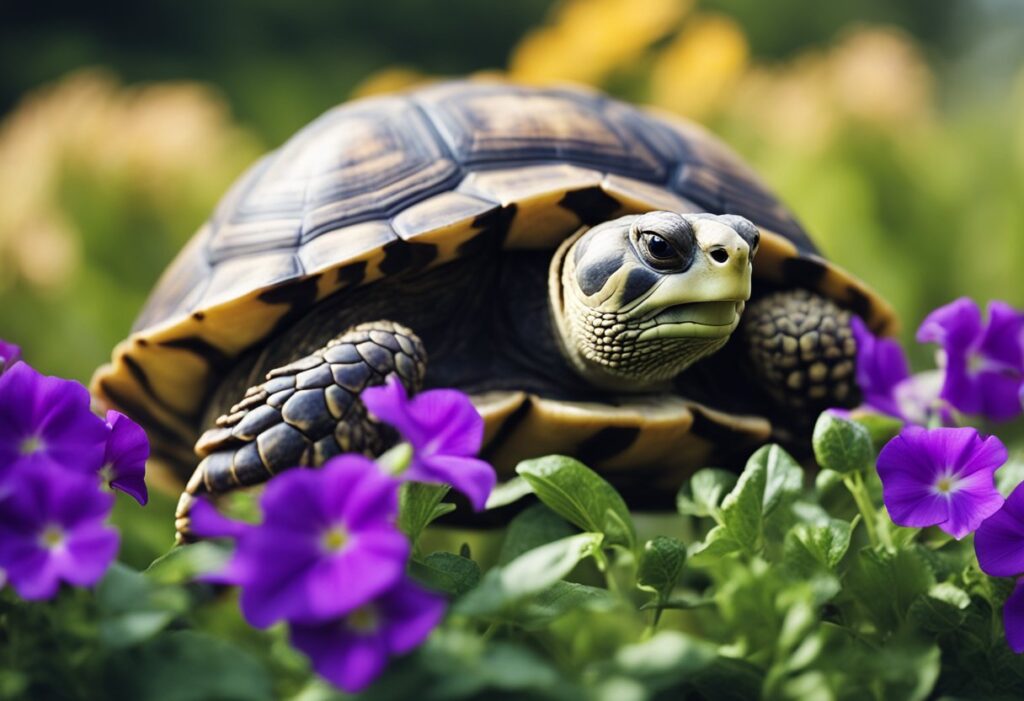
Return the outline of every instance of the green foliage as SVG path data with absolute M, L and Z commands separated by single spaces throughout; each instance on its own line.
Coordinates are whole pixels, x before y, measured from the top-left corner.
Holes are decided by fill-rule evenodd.
M 816 460 L 822 468 L 844 474 L 863 471 L 867 468 L 874 455 L 872 438 L 868 429 L 859 423 L 839 416 L 831 412 L 823 412 L 817 420 L 813 433 L 812 444 Z
M 632 551 L 636 546 L 636 532 L 628 508 L 620 495 L 609 483 L 577 460 L 562 456 L 549 456 L 522 462 L 516 468 L 517 473 L 528 482 L 541 501 L 565 519 L 584 530 L 603 534 L 607 545 L 620 545 Z
M 416 543 L 421 533 L 430 523 L 455 509 L 454 505 L 442 501 L 450 489 L 447 485 L 440 485 L 412 482 L 406 482 L 401 485 L 399 500 L 399 527 L 409 538 L 411 542 Z

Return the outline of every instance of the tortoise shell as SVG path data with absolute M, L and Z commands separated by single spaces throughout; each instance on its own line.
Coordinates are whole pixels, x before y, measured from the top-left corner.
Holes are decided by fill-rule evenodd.
M 112 362 L 96 371 L 92 386 L 97 396 L 144 424 L 159 451 L 191 451 L 208 394 L 240 354 L 259 345 L 329 295 L 386 277 L 470 255 L 497 241 L 506 249 L 553 249 L 579 228 L 625 214 L 656 210 L 744 215 L 762 229 L 762 242 L 754 270 L 755 280 L 818 291 L 861 316 L 876 333 L 888 332 L 896 323 L 891 308 L 858 280 L 824 259 L 797 220 L 731 151 L 702 128 L 674 117 L 644 110 L 594 92 L 573 88 L 536 88 L 489 82 L 453 82 L 428 86 L 397 95 L 361 99 L 330 110 L 247 170 L 162 276 L 127 339 L 114 348 Z M 695 420 L 692 406 L 681 400 L 617 410 L 603 425 L 644 425 L 659 453 L 675 451 L 671 438 L 687 432 Z M 562 423 L 577 441 L 600 432 L 586 414 L 602 408 L 534 399 L 533 423 Z M 489 437 L 523 404 L 523 397 L 510 394 L 474 398 L 487 419 Z M 703 418 L 736 426 L 753 435 L 767 434 L 767 424 L 701 408 Z

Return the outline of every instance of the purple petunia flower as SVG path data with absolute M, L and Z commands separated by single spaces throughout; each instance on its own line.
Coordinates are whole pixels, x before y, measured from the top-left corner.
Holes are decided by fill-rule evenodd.
M 350 613 L 346 617 L 314 625 L 291 625 L 291 642 L 309 657 L 315 670 L 332 683 L 351 694 L 364 688 L 381 674 L 389 657 L 409 652 L 423 642 L 443 618 L 446 603 L 442 597 L 424 590 L 404 578 L 394 587 L 372 602 Z
M 878 455 L 877 467 L 883 486 L 883 500 L 893 522 L 901 526 L 920 527 L 937 525 L 958 540 L 977 527 L 981 522 L 999 509 L 1003 501 L 994 484 L 994 473 L 1007 459 L 1006 447 L 994 436 L 982 439 L 974 428 L 939 428 L 927 430 L 916 426 L 907 426 L 887 444 Z
M 19 362 L 0 376 L 0 475 L 20 467 L 56 466 L 85 473 L 95 473 L 102 465 L 106 443 L 111 429 L 104 421 L 91 412 L 89 392 L 80 383 L 55 377 L 43 376 L 24 362 Z
M 342 615 L 364 605 L 395 584 L 403 576 L 410 547 L 406 538 L 395 526 L 398 481 L 381 474 L 373 462 L 359 455 L 344 455 L 328 461 L 321 470 L 296 470 L 285 472 L 271 480 L 261 500 L 264 521 L 256 526 L 237 526 L 200 504 L 191 526 L 197 535 L 236 537 L 237 547 L 225 570 L 211 578 L 241 587 L 241 611 L 252 625 L 263 628 L 280 619 L 311 624 Z
M 16 345 L 0 339 L 0 374 L 20 360 L 20 348 Z
M 124 415 L 112 410 L 107 412 L 106 421 L 111 430 L 106 446 L 103 466 L 100 471 L 104 479 L 111 487 L 122 491 L 131 496 L 143 506 L 148 502 L 147 488 L 144 480 L 146 463 L 150 450 L 148 440 L 144 431 L 140 426 Z
M 20 596 L 26 599 L 46 599 L 56 595 L 61 580 L 77 586 L 90 586 L 100 579 L 116 555 L 119 543 L 118 531 L 103 524 L 113 505 L 113 496 L 102 491 L 92 476 L 69 471 L 47 463 L 40 463 L 10 471 L 5 495 L 0 501 L 0 569 L 5 570 L 10 583 Z
M 1020 390 L 1024 377 L 1024 315 L 1003 302 L 993 301 L 988 304 L 988 323 L 983 328 L 978 304 L 967 298 L 961 298 L 934 311 L 924 320 L 917 333 L 918 341 L 940 343 L 945 359 L 945 379 L 940 396 L 962 412 L 985 416 L 996 421 L 1004 421 L 1021 414 Z
M 1013 591 L 1004 604 L 1004 628 L 1008 643 L 1012 650 L 1016 653 L 1024 653 L 1024 578 L 1019 578 Z
M 911 375 L 905 353 L 897 340 L 874 336 L 859 317 L 852 317 L 851 325 L 857 345 L 857 382 L 862 391 L 865 407 L 914 424 L 924 425 L 937 418 L 943 424 L 951 424 L 953 420 L 948 407 L 939 397 L 943 376 L 938 370 Z
M 1024 574 L 1024 482 L 1014 489 L 1000 509 L 982 523 L 975 534 L 975 548 L 979 565 L 983 571 L 992 576 L 1015 576 Z
M 866 405 L 883 413 L 899 418 L 904 417 L 896 397 L 896 387 L 910 377 L 908 363 L 902 348 L 896 340 L 874 336 L 859 317 L 854 316 L 851 320 L 851 326 L 857 346 L 857 362 L 856 377 Z
M 475 457 L 482 445 L 484 421 L 466 395 L 455 390 L 440 389 L 423 392 L 410 399 L 403 384 L 392 374 L 383 386 L 369 388 L 360 396 L 368 410 L 380 420 L 394 426 L 412 446 L 413 453 L 409 467 L 400 474 L 400 478 L 419 482 L 448 483 L 468 497 L 474 509 L 481 510 L 496 482 L 496 474 L 489 464 Z
M 974 544 L 978 563 L 982 570 L 993 577 L 1016 576 L 1024 574 L 1024 483 L 1017 486 L 999 510 L 980 525 L 975 534 Z M 1004 607 L 1004 626 L 1010 647 L 1017 653 L 1024 653 L 1024 578 L 1020 578 Z

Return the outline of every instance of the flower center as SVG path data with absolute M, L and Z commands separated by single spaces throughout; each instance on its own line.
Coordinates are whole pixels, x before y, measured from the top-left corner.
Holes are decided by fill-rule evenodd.
M 349 540 L 349 535 L 346 529 L 340 525 L 336 525 L 325 532 L 321 539 L 322 547 L 328 552 L 334 553 L 339 551 L 346 545 Z
M 99 473 L 102 484 L 109 485 L 115 477 L 115 475 L 113 463 L 107 462 L 100 468 Z
M 357 609 L 347 616 L 346 620 L 346 624 L 349 629 L 355 632 L 363 634 L 375 632 L 379 625 L 379 619 L 376 609 L 371 605 L 366 605 Z
M 948 495 L 955 491 L 957 487 L 957 481 L 953 475 L 948 474 L 939 478 L 935 484 L 935 489 L 939 494 Z
M 45 447 L 45 446 L 40 436 L 30 436 L 23 440 L 19 447 L 19 450 L 22 455 L 31 455 L 42 451 Z
M 55 549 L 59 547 L 63 544 L 65 537 L 64 531 L 59 525 L 50 523 L 44 528 L 39 537 L 39 541 L 42 546 L 47 549 Z

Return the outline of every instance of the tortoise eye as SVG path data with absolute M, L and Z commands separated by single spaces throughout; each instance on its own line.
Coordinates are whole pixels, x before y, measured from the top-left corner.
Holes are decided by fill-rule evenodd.
M 677 267 L 682 263 L 682 257 L 677 249 L 663 237 L 651 232 L 644 232 L 640 237 L 641 249 L 648 263 L 658 269 L 667 269 Z

